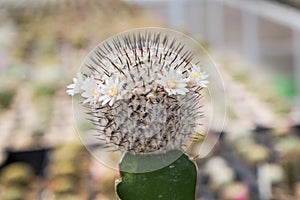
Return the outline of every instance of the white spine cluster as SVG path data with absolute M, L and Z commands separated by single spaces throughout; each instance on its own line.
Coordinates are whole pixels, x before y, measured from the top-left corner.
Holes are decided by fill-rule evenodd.
M 91 115 L 91 119 L 97 128 L 100 139 L 104 140 L 107 145 L 121 151 L 129 151 L 137 153 L 144 153 L 164 151 L 176 148 L 184 149 L 195 135 L 195 129 L 197 125 L 197 118 L 202 116 L 201 107 L 199 100 L 202 96 L 201 89 L 208 86 L 207 74 L 201 70 L 200 66 L 191 63 L 193 57 L 191 52 L 186 50 L 184 45 L 174 39 L 170 41 L 168 36 L 163 36 L 159 33 L 155 34 L 145 33 L 141 34 L 124 36 L 122 39 L 116 38 L 110 43 L 105 43 L 95 49 L 86 65 L 91 71 L 90 75 L 79 72 L 73 84 L 69 85 L 67 91 L 68 95 L 80 94 L 84 99 L 83 104 L 88 108 Z

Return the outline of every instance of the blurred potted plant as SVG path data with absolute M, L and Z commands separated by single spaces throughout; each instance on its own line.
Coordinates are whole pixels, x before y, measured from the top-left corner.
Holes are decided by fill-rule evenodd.
M 7 200 L 24 200 L 29 197 L 28 194 L 30 194 L 30 189 L 32 182 L 34 176 L 33 171 L 27 164 L 21 163 L 14 163 L 4 167 L 1 171 L 0 176 L 0 183 L 3 187 L 4 192 L 0 192 L 0 199 Z
M 88 170 L 85 166 L 88 161 L 88 159 L 85 154 L 85 152 L 81 145 L 77 143 L 68 143 L 63 145 L 56 148 L 52 153 L 51 160 L 51 164 L 48 169 L 49 183 L 48 189 L 54 194 L 55 199 L 71 199 L 77 196 L 82 198 L 86 196 L 87 185 L 85 181 L 86 175 Z

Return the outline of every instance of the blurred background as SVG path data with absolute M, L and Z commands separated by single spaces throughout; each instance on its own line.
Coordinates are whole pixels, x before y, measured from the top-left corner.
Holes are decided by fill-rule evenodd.
M 65 88 L 72 80 L 87 54 L 99 43 L 112 35 L 132 28 L 156 26 L 174 29 L 185 33 L 202 44 L 214 60 L 219 69 L 225 85 L 227 104 L 227 112 L 226 123 L 219 141 L 212 152 L 205 158 L 198 161 L 199 171 L 197 198 L 205 200 L 221 199 L 228 200 L 267 199 L 289 200 L 300 199 L 300 1 L 295 0 L 101 0 L 0 0 L 0 196 L 0 200 L 47 199 L 93 199 L 98 200 L 115 199 L 114 186 L 114 179 L 118 177 L 117 172 L 102 165 L 90 156 L 80 141 L 75 129 L 72 110 L 72 99 L 66 95 Z M 220 133 L 214 132 L 213 125 L 209 137 L 217 137 Z M 88 131 L 88 125 L 83 123 L 78 126 Z

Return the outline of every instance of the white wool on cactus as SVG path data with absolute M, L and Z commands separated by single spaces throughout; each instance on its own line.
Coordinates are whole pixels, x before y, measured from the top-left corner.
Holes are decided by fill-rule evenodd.
M 174 149 L 185 149 L 196 135 L 196 127 L 199 126 L 197 118 L 203 116 L 201 109 L 202 106 L 199 101 L 202 96 L 202 89 L 206 87 L 208 75 L 197 65 L 191 62 L 193 57 L 191 52 L 185 49 L 184 45 L 158 33 L 131 34 L 121 39 L 117 37 L 110 43 L 106 43 L 99 46 L 94 50 L 85 65 L 90 70 L 91 74 L 78 73 L 77 78 L 74 78 L 74 84 L 69 85 L 67 91 L 68 95 L 81 94 L 84 106 L 88 108 L 92 121 L 96 127 L 99 134 L 98 138 L 104 141 L 108 146 L 118 150 L 139 153 L 159 152 Z

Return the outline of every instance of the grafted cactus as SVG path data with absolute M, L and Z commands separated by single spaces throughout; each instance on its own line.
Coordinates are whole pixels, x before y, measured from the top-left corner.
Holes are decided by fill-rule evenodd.
M 146 30 L 137 32 L 128 32 L 112 38 L 96 47 L 85 62 L 84 70 L 78 73 L 73 84 L 69 85 L 67 92 L 70 95 L 80 94 L 84 99 L 82 103 L 92 117 L 90 119 L 97 129 L 99 142 L 114 150 L 122 151 L 124 155 L 119 167 L 122 180 L 117 187 L 117 191 L 121 199 L 194 199 L 197 174 L 196 166 L 185 153 L 194 138 L 199 136 L 198 130 L 200 125 L 199 120 L 203 115 L 202 106 L 199 101 L 202 96 L 202 89 L 207 87 L 207 74 L 203 71 L 198 62 L 194 60 L 193 54 L 177 37 L 151 30 Z

